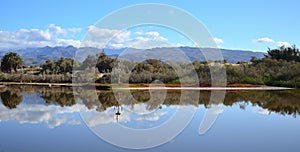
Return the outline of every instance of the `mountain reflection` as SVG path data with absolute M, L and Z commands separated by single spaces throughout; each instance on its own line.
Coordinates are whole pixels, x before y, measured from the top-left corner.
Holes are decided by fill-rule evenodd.
M 200 97 L 198 101 L 194 101 L 192 92 L 185 92 L 190 99 L 184 100 L 184 102 L 180 102 L 181 94 L 180 92 L 168 92 L 163 103 L 162 103 L 157 100 L 150 100 L 151 96 L 149 92 L 119 92 L 115 94 L 112 92 L 106 92 L 100 91 L 79 89 L 74 92 L 72 88 L 64 87 L 51 87 L 25 86 L 12 86 L 8 87 L 0 88 L 0 95 L 3 106 L 0 106 L 1 113 L 0 117 L 0 121 L 6 121 L 13 120 L 21 122 L 36 123 L 43 122 L 48 123 L 49 127 L 55 127 L 61 124 L 79 124 L 79 118 L 75 118 L 71 113 L 83 111 L 94 111 L 100 113 L 106 114 L 108 119 L 116 119 L 121 122 L 130 120 L 128 111 L 123 112 L 122 108 L 130 109 L 129 111 L 145 115 L 155 112 L 155 110 L 174 106 L 189 105 L 209 107 L 213 104 L 218 102 L 209 103 L 210 95 L 209 91 L 200 92 Z M 287 90 L 283 91 L 260 91 L 238 92 L 227 92 L 223 105 L 228 106 L 238 105 L 242 110 L 250 106 L 256 106 L 262 108 L 257 112 L 264 114 L 277 113 L 283 115 L 290 115 L 295 117 L 299 115 L 300 111 L 300 90 Z M 146 120 L 159 120 L 158 116 L 164 116 L 158 113 L 155 115 L 148 115 Z M 154 98 L 161 98 L 159 92 L 156 92 Z M 122 97 L 122 101 L 121 103 L 117 101 L 118 96 Z M 107 123 L 112 123 L 114 120 L 106 120 Z M 139 120 L 145 120 L 142 118 L 135 117 Z M 167 111 L 160 111 L 161 113 L 165 113 Z M 31 103 L 35 100 L 34 104 Z

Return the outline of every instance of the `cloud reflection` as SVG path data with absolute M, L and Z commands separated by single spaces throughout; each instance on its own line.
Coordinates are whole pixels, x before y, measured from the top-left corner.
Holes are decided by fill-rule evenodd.
M 21 124 L 45 124 L 49 128 L 53 128 L 64 125 L 80 125 L 81 121 L 80 116 L 75 114 L 79 112 L 87 117 L 86 122 L 88 125 L 93 127 L 99 125 L 103 125 L 111 123 L 127 123 L 131 122 L 132 123 L 146 121 L 158 121 L 163 116 L 167 115 L 169 111 L 159 111 L 147 110 L 147 104 L 138 104 L 134 105 L 136 111 L 137 106 L 142 110 L 135 112 L 131 111 L 128 107 L 125 106 L 122 108 L 120 117 L 116 121 L 116 116 L 117 108 L 113 107 L 109 108 L 102 112 L 96 111 L 96 109 L 89 109 L 83 104 L 79 104 L 79 103 L 75 106 L 68 107 L 68 106 L 63 107 L 56 105 L 35 104 L 31 104 L 21 103 L 17 108 L 13 109 L 9 109 L 3 105 L 0 105 L 0 122 L 16 121 Z
M 0 120 L 3 121 L 16 121 L 22 124 L 28 123 L 31 124 L 38 124 L 42 123 L 46 124 L 49 128 L 54 128 L 60 126 L 64 124 L 75 125 L 77 125 L 81 123 L 80 119 L 74 115 L 72 114 L 81 110 L 86 110 L 87 108 L 83 105 L 78 105 L 76 108 L 75 106 L 71 107 L 61 107 L 56 105 L 52 105 L 34 104 L 36 105 L 28 104 L 21 104 L 18 108 L 14 109 L 8 109 L 4 106 L 0 104 Z
M 170 108 L 165 107 L 160 110 L 154 111 L 147 108 L 148 107 L 150 107 L 146 104 L 136 104 L 131 107 L 132 106 L 124 106 L 120 112 L 121 114 L 117 119 L 117 115 L 116 117 L 117 108 L 109 108 L 102 112 L 94 111 L 83 112 L 81 113 L 85 119 L 88 126 L 93 127 L 97 126 L 98 125 L 103 125 L 117 122 L 122 124 L 131 123 L 140 123 L 138 124 L 145 122 L 145 123 L 149 122 L 153 122 L 161 120 L 162 117 L 170 114 L 169 111 Z M 139 107 L 139 110 L 137 110 L 137 107 Z M 134 111 L 131 111 L 133 107 Z

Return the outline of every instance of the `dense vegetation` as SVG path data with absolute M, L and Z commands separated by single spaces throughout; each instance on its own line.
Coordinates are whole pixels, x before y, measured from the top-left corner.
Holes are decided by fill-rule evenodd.
M 252 56 L 251 63 L 241 63 L 235 66 L 233 65 L 227 65 L 227 73 L 228 83 L 240 83 L 259 84 L 272 85 L 277 86 L 296 87 L 300 87 L 300 54 L 299 50 L 294 46 L 292 47 L 281 47 L 278 49 L 269 50 L 263 59 L 257 59 Z
M 123 83 L 129 81 L 129 83 L 150 83 L 155 80 L 159 80 L 165 83 L 193 83 L 192 74 L 196 71 L 201 86 L 207 86 L 211 85 L 211 78 L 210 71 L 212 66 L 219 66 L 214 62 L 205 62 L 195 61 L 191 63 L 176 63 L 180 70 L 181 75 L 172 67 L 172 63 L 156 59 L 148 59 L 142 62 L 137 63 L 133 61 L 120 61 L 110 57 L 102 52 L 94 56 L 89 56 L 81 63 L 71 58 L 66 58 L 62 57 L 58 60 L 54 61 L 49 60 L 40 66 L 30 67 L 22 66 L 22 59 L 18 54 L 10 52 L 3 57 L 1 63 L 0 81 L 27 82 L 50 82 L 54 83 L 65 82 L 69 83 L 72 82 L 72 73 L 77 82 L 88 82 L 109 83 L 114 82 Z M 277 49 L 269 49 L 264 58 L 260 59 L 252 57 L 250 63 L 240 62 L 236 64 L 226 64 L 227 84 L 249 84 L 268 85 L 292 87 L 300 87 L 300 52 L 295 46 L 289 47 L 284 47 L 284 46 Z M 113 71 L 113 66 L 120 67 L 118 71 Z M 129 77 L 125 76 L 130 73 Z M 194 69 L 191 69 L 191 64 Z M 116 75 L 119 77 L 112 77 Z M 185 82 L 179 82 L 183 80 Z

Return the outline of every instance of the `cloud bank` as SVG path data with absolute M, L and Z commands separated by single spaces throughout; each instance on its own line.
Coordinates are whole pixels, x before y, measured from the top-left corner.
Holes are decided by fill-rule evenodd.
M 99 28 L 95 26 L 90 26 L 86 29 L 76 28 L 63 28 L 54 24 L 50 24 L 45 30 L 39 29 L 22 29 L 15 31 L 0 31 L 0 48 L 5 49 L 11 49 L 30 48 L 50 46 L 52 47 L 57 46 L 67 46 L 71 45 L 76 47 L 80 47 L 115 48 L 123 48 L 127 47 L 144 48 L 144 49 L 156 47 L 166 47 L 177 46 L 177 44 L 173 44 L 169 43 L 168 39 L 162 36 L 159 32 L 155 31 L 149 31 L 145 32 L 141 31 L 132 33 L 131 31 L 124 31 L 120 30 L 108 29 Z M 85 39 L 81 41 L 75 38 L 75 34 L 79 34 L 83 35 L 87 32 Z M 79 36 L 80 38 L 83 36 Z
M 87 108 L 83 105 L 79 105 L 76 107 L 62 107 L 55 105 L 48 105 L 38 104 L 34 105 L 30 104 L 21 104 L 15 109 L 8 109 L 2 105 L 0 105 L 0 121 L 14 121 L 18 122 L 22 124 L 26 123 L 31 124 L 37 124 L 42 123 L 49 127 L 50 128 L 54 128 L 64 124 L 72 125 L 76 125 L 81 123 L 80 119 L 74 116 L 74 113 L 81 111 L 87 111 Z
M 78 125 L 82 123 L 79 117 L 74 114 L 81 112 L 84 115 L 85 121 L 88 125 L 93 127 L 98 125 L 102 125 L 112 123 L 116 123 L 116 108 L 109 108 L 103 112 L 99 112 L 94 109 L 90 111 L 84 104 L 77 104 L 76 106 L 68 107 L 61 107 L 57 105 L 31 104 L 25 104 L 21 103 L 17 108 L 13 109 L 7 109 L 4 105 L 0 104 L 0 122 L 10 121 L 14 121 L 23 124 L 45 124 L 49 128 L 54 128 L 63 125 Z M 147 110 L 147 105 L 135 105 L 135 110 L 139 110 L 137 116 L 133 117 L 133 112 L 129 110 L 122 110 L 118 121 L 123 123 L 141 121 L 157 121 L 163 116 L 168 114 L 168 111 L 157 111 Z M 142 109 L 136 109 L 140 107 Z
M 3 48 L 9 49 L 24 48 L 41 47 L 48 46 L 63 46 L 72 45 L 77 47 L 81 44 L 79 40 L 69 39 L 71 38 L 64 38 L 69 35 L 80 32 L 81 30 L 80 28 L 64 29 L 59 26 L 52 24 L 50 24 L 47 28 L 46 30 L 36 29 L 22 29 L 15 31 L 0 31 L 0 47 Z

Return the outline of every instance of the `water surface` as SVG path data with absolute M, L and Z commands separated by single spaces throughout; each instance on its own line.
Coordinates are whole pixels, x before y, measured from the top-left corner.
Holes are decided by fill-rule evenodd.
M 300 147 L 300 122 L 299 118 L 300 106 L 300 90 L 268 91 L 226 92 L 225 101 L 217 104 L 222 104 L 222 108 L 215 112 L 220 114 L 217 120 L 207 133 L 203 135 L 198 134 L 199 126 L 207 109 L 218 103 L 209 103 L 210 93 L 209 91 L 200 92 L 200 99 L 196 102 L 188 102 L 184 103 L 180 102 L 181 92 L 167 92 L 164 102 L 155 102 L 158 100 L 150 100 L 150 96 L 149 92 L 124 92 L 124 94 L 131 94 L 136 101 L 119 103 L 112 92 L 97 92 L 95 98 L 93 90 L 83 90 L 74 96 L 72 88 L 56 88 L 25 86 L 13 86 L 9 87 L 1 88 L 0 121 L 0 151 L 92 151 L 133 151 L 112 145 L 103 140 L 94 134 L 88 126 L 106 125 L 117 124 L 130 128 L 137 129 L 147 129 L 156 127 L 165 123 L 175 115 L 177 107 L 193 107 L 197 110 L 190 124 L 175 138 L 169 142 L 158 147 L 145 150 L 150 152 L 159 151 L 233 151 L 299 151 Z M 82 114 L 91 116 L 82 119 Z M 112 136 L 118 136 L 117 133 Z

